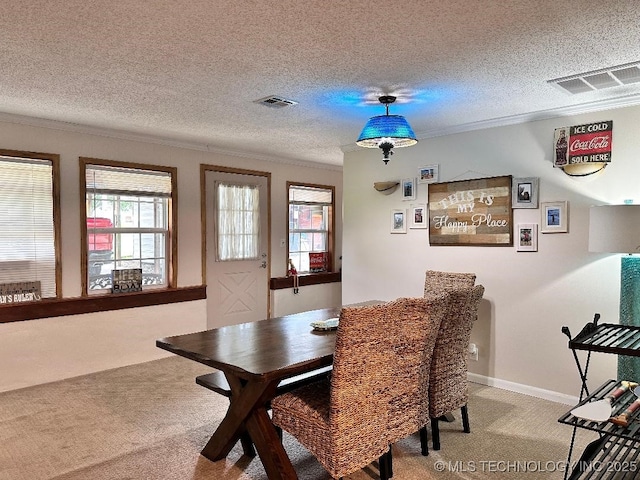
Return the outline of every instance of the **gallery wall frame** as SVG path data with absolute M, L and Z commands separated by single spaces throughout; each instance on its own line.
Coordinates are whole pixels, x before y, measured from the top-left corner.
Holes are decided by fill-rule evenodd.
M 433 246 L 447 245 L 458 246 L 513 246 L 512 201 L 511 191 L 512 185 L 512 176 L 505 176 L 474 179 L 430 184 L 428 194 L 429 228 L 429 243 Z
M 534 209 L 538 208 L 539 203 L 538 199 L 539 185 L 539 177 L 526 177 L 524 178 L 513 178 L 512 183 L 512 208 L 529 208 Z
M 417 191 L 416 178 L 406 178 L 401 181 L 402 196 L 403 200 L 415 200 L 417 196 Z
M 554 201 L 552 202 L 541 202 L 541 233 L 568 233 L 568 201 Z
M 406 219 L 406 209 L 392 209 L 390 217 L 390 233 L 395 234 L 402 234 L 407 232 Z
M 419 168 L 418 175 L 418 183 L 423 184 L 436 183 L 439 179 L 439 167 L 438 163 L 433 165 L 430 165 Z
M 428 225 L 428 214 L 426 204 L 412 204 L 410 211 L 410 229 L 426 229 Z
M 538 241 L 537 237 L 538 229 L 538 224 L 532 223 L 523 223 L 517 225 L 516 239 L 517 251 L 524 252 L 536 252 L 538 249 Z

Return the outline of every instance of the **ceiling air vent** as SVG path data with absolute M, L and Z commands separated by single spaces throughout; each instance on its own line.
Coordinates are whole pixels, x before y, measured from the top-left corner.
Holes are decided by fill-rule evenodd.
M 299 103 L 279 96 L 270 96 L 254 101 L 254 103 L 261 104 L 273 108 L 282 108 L 295 105 Z
M 583 79 L 595 88 L 598 89 L 608 88 L 621 85 L 616 79 L 615 79 L 608 73 L 602 73 L 591 75 L 585 76 Z
M 635 62 L 627 64 L 621 65 L 608 68 L 574 75 L 551 80 L 548 83 L 558 87 L 562 90 L 571 94 L 577 94 L 595 90 L 605 89 L 614 87 L 636 83 L 640 83 L 640 62 Z
M 635 83 L 640 82 L 640 66 L 634 66 L 632 67 L 612 70 L 611 74 L 618 79 L 621 83 L 626 84 Z
M 576 94 L 594 90 L 594 89 L 580 78 L 572 79 L 555 82 L 559 86 L 567 91 L 572 94 Z

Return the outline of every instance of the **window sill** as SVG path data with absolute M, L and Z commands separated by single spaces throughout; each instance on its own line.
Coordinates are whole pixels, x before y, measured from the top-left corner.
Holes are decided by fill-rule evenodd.
M 327 272 L 323 273 L 303 274 L 298 276 L 298 284 L 300 287 L 305 286 L 341 282 L 341 272 Z M 270 279 L 270 289 L 275 290 L 291 288 L 294 286 L 293 277 L 275 277 Z
M 28 320 L 60 316 L 81 314 L 148 306 L 167 304 L 206 299 L 206 285 L 180 288 L 162 289 L 123 294 L 56 299 L 49 299 L 40 301 L 0 306 L 0 323 Z

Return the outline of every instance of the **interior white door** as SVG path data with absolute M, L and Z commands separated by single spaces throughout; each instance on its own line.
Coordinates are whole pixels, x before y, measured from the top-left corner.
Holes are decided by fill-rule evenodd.
M 268 197 L 267 178 L 263 176 L 239 174 L 213 171 L 207 171 L 205 175 L 206 203 L 206 272 L 207 294 L 207 328 L 216 328 L 222 326 L 261 320 L 268 317 L 269 279 L 268 234 Z M 218 234 L 217 215 L 218 202 L 216 196 L 217 182 L 229 183 L 235 185 L 257 186 L 259 190 L 259 244 L 255 258 L 236 260 L 218 260 L 217 251 L 217 238 Z

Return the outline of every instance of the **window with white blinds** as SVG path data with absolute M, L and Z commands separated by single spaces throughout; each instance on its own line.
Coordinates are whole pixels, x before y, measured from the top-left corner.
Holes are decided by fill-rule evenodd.
M 58 155 L 38 154 L 38 158 L 29 158 L 28 152 L 21 156 L 19 152 L 12 152 L 11 156 L 0 151 L 0 284 L 24 282 L 40 282 L 41 298 L 56 298 L 58 291 L 56 269 L 56 229 L 54 221 L 58 201 L 54 199 L 54 180 L 58 167 Z
M 141 269 L 143 289 L 170 286 L 170 278 L 172 231 L 171 227 L 172 179 L 175 169 L 158 167 L 136 168 L 114 162 L 99 163 L 94 158 L 84 164 L 84 176 L 86 184 L 86 241 L 84 246 L 87 265 L 87 288 L 90 293 L 102 293 L 112 288 L 112 270 Z
M 331 271 L 331 263 L 334 242 L 333 231 L 334 187 L 328 186 L 296 184 L 288 182 L 288 257 L 295 267 L 298 273 L 317 273 L 325 271 Z

